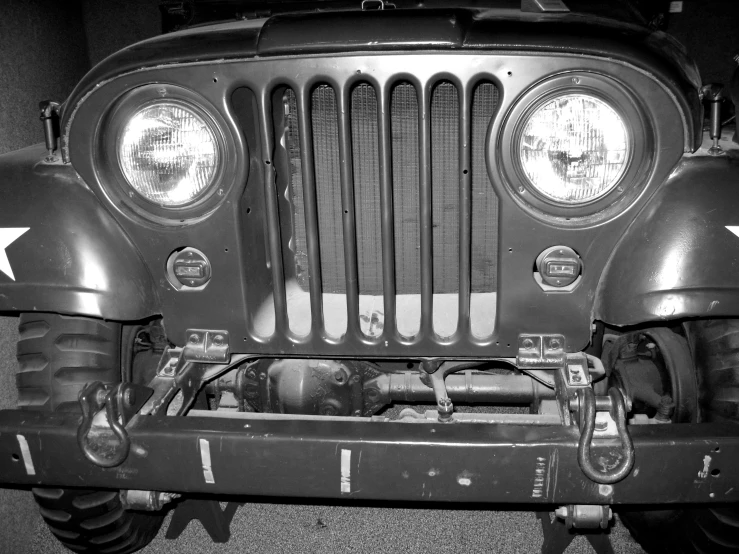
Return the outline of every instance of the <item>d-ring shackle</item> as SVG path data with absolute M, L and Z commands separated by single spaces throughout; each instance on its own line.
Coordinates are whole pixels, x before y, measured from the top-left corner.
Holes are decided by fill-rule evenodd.
M 578 462 L 584 474 L 593 481 L 600 484 L 612 484 L 623 480 L 630 472 L 634 465 L 635 457 L 633 443 L 626 426 L 626 410 L 623 396 L 619 388 L 613 387 L 607 391 L 611 401 L 610 413 L 615 422 L 622 447 L 623 457 L 617 466 L 604 472 L 593 467 L 590 457 L 591 444 L 595 428 L 596 404 L 594 391 L 588 387 L 584 387 L 578 390 L 583 427 L 578 447 Z

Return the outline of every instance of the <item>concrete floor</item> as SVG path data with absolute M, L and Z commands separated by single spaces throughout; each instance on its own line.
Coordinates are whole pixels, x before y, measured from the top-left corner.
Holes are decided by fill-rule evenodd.
M 232 526 L 232 538 L 227 544 L 214 544 L 198 522 L 192 523 L 177 541 L 169 541 L 164 538 L 167 521 L 156 539 L 142 552 L 152 554 L 188 552 L 201 554 L 212 553 L 325 553 L 329 552 L 422 554 L 456 552 L 472 553 L 531 553 L 541 551 L 542 532 L 533 512 L 487 510 L 478 506 L 413 504 L 409 505 L 351 504 L 279 502 L 251 499 L 237 511 Z M 0 489 L 0 552 L 15 553 L 68 553 L 47 529 L 27 491 Z M 16 400 L 14 379 L 15 365 L 16 319 L 0 317 L 0 409 L 12 408 Z M 615 552 L 621 554 L 642 552 L 620 522 L 616 520 L 611 535 Z M 567 550 L 568 554 L 593 552 L 584 537 L 577 537 Z

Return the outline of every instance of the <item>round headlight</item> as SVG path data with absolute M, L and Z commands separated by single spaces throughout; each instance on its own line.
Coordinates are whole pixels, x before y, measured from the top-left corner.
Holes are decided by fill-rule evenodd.
M 118 157 L 122 173 L 129 185 L 139 194 L 151 202 L 168 207 L 175 207 L 187 205 L 205 194 L 215 177 L 219 161 L 219 149 L 215 133 L 211 125 L 193 109 L 181 103 L 158 101 L 144 107 L 133 114 L 123 128 L 118 145 Z
M 585 94 L 565 94 L 546 101 L 531 113 L 523 123 L 518 146 L 520 164 L 524 174 L 536 191 L 550 200 L 569 205 L 583 204 L 602 198 L 615 188 L 627 169 L 631 150 L 630 137 L 623 119 L 612 107 L 599 98 Z

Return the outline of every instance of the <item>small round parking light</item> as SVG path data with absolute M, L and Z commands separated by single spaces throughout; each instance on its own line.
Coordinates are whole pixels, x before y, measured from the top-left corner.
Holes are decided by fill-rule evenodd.
M 171 254 L 167 263 L 167 276 L 170 283 L 178 290 L 200 290 L 204 288 L 210 280 L 212 273 L 211 266 L 209 261 L 205 254 L 194 248 L 188 247 L 176 251 Z
M 541 286 L 545 289 L 565 289 L 575 284 L 580 277 L 582 270 L 582 261 L 578 254 L 571 248 L 564 246 L 555 246 L 547 249 L 538 256 L 536 261 L 537 275 Z

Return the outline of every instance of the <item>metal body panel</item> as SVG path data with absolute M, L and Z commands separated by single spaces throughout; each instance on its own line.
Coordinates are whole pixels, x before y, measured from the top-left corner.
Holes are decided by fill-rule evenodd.
M 671 177 L 637 218 L 614 252 L 598 288 L 595 318 L 612 324 L 625 325 L 657 320 L 676 319 L 688 317 L 712 317 L 735 316 L 739 313 L 739 285 L 736 280 L 739 269 L 739 236 L 727 228 L 739 224 L 739 158 L 727 155 L 722 157 L 698 156 L 687 158 L 680 164 Z
M 141 319 L 159 313 L 157 292 L 147 268 L 130 240 L 71 166 L 45 162 L 46 151 L 43 144 L 0 156 L 0 227 L 5 228 L 31 228 L 5 249 L 16 280 L 0 272 L 0 312 L 44 311 L 121 320 Z
M 698 424 L 630 426 L 636 454 L 635 468 L 624 480 L 613 485 L 599 485 L 589 480 L 578 467 L 576 457 L 579 434 L 576 426 L 528 426 L 462 423 L 453 424 L 372 422 L 355 418 L 327 421 L 278 418 L 142 417 L 129 428 L 132 446 L 128 459 L 119 467 L 104 469 L 89 463 L 77 446 L 76 432 L 79 418 L 73 415 L 2 411 L 0 415 L 0 451 L 8 454 L 0 459 L 0 480 L 5 484 L 115 488 L 229 495 L 264 495 L 363 499 L 560 504 L 625 504 L 702 503 L 736 501 L 739 496 L 739 440 L 735 425 Z M 594 447 L 594 456 L 620 450 L 617 442 Z M 665 486 L 664 475 L 669 475 L 670 486 Z
M 162 310 L 170 339 L 182 345 L 186 328 L 215 328 L 227 330 L 233 338 L 231 352 L 285 356 L 402 357 L 425 356 L 454 357 L 512 356 L 520 333 L 563 333 L 570 351 L 580 351 L 590 340 L 590 314 L 600 274 L 620 236 L 676 164 L 682 152 L 682 128 L 679 109 L 666 87 L 650 76 L 627 65 L 581 56 L 538 56 L 508 53 L 434 53 L 268 59 L 175 66 L 135 72 L 101 86 L 82 103 L 71 130 L 72 164 L 111 211 L 140 250 L 149 268 L 163 268 L 171 251 L 188 245 L 209 256 L 214 274 L 209 286 L 196 293 L 177 292 L 166 283 L 160 284 Z M 295 337 L 287 329 L 279 226 L 273 165 L 269 163 L 272 152 L 270 91 L 279 86 L 290 86 L 300 98 L 316 83 L 327 83 L 340 92 L 356 82 L 368 82 L 377 90 L 388 90 L 392 83 L 407 79 L 421 92 L 437 79 L 451 79 L 463 93 L 482 80 L 492 81 L 500 90 L 498 114 L 492 121 L 488 149 L 489 176 L 500 203 L 497 324 L 494 336 L 481 340 L 461 331 L 445 340 L 424 332 L 412 339 L 403 338 L 389 324 L 379 338 L 349 331 L 340 339 L 327 337 L 318 325 L 308 337 Z M 638 198 L 609 220 L 564 225 L 533 218 L 512 199 L 496 161 L 499 137 L 508 112 L 520 96 L 544 76 L 578 71 L 604 73 L 627 85 L 646 121 L 651 143 L 658 146 L 651 164 L 632 185 L 639 188 Z M 249 87 L 256 95 L 261 137 L 259 145 L 248 152 L 244 142 L 235 144 L 240 160 L 224 184 L 226 195 L 214 212 L 194 223 L 180 226 L 164 226 L 143 222 L 108 196 L 96 162 L 100 115 L 130 89 L 154 81 L 179 85 L 198 90 L 211 105 L 219 107 L 233 137 L 243 137 L 228 99 L 236 88 Z M 586 267 L 581 284 L 571 293 L 546 293 L 536 283 L 531 270 L 539 252 L 559 243 L 571 247 L 581 255 Z M 274 284 L 276 332 L 267 338 L 254 332 L 255 304 L 273 292 Z M 251 215 L 245 215 L 241 198 L 251 198 Z

